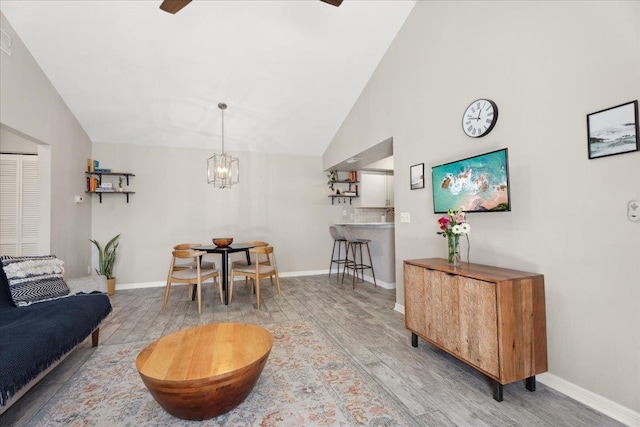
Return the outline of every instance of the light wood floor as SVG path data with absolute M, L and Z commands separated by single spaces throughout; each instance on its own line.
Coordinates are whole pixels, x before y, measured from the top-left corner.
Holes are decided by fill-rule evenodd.
M 252 296 L 242 282 L 236 282 L 232 304 L 224 307 L 211 283 L 203 286 L 203 313 L 198 315 L 196 302 L 188 300 L 186 287 L 173 287 L 166 312 L 160 313 L 164 288 L 117 291 L 111 300 L 114 310 L 101 329 L 100 346 L 140 341 L 149 341 L 190 326 L 213 322 L 245 322 L 266 325 L 292 320 L 304 319 L 316 323 L 369 376 L 384 390 L 390 401 L 396 402 L 414 424 L 421 426 L 617 426 L 621 424 L 539 383 L 537 392 L 528 392 L 520 382 L 504 386 L 504 402 L 493 401 L 490 383 L 485 377 L 438 349 L 421 340 L 417 349 L 410 346 L 410 334 L 405 329 L 403 315 L 394 311 L 395 291 L 376 288 L 371 283 L 356 283 L 355 291 L 350 284 L 338 285 L 334 276 L 282 278 L 282 297 L 278 298 L 274 288 L 267 284 L 262 287 L 261 308 L 257 311 Z M 79 348 L 0 418 L 0 425 L 28 425 L 29 421 L 82 365 L 94 350 L 86 340 Z

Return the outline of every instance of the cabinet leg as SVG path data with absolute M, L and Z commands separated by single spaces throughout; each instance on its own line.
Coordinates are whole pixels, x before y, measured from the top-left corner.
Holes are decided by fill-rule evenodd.
M 414 347 L 418 347 L 418 336 L 414 333 L 412 333 L 411 336 L 411 345 Z
M 532 392 L 534 392 L 536 389 L 536 383 L 535 376 L 530 376 L 532 377 L 527 377 L 525 381 L 525 385 L 526 389 Z
M 503 401 L 503 385 L 496 381 L 493 381 L 493 397 L 496 401 L 501 402 Z

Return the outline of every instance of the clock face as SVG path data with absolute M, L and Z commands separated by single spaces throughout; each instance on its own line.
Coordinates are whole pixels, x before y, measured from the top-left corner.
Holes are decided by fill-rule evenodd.
M 463 116 L 462 123 L 463 130 L 468 136 L 476 138 L 487 135 L 493 128 L 497 122 L 498 114 L 498 110 L 497 106 L 493 101 L 485 99 L 478 99 L 469 105 Z

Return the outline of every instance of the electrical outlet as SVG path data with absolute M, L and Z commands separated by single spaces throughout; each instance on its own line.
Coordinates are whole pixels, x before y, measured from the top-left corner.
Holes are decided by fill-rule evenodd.
M 342 213 L 343 217 L 346 217 L 347 215 L 347 210 L 343 210 Z
M 88 270 L 88 274 L 91 274 L 91 267 L 92 266 L 88 265 L 87 270 Z
M 76 195 L 75 198 L 75 203 L 83 203 L 84 201 L 84 200 L 83 196 L 79 195 Z

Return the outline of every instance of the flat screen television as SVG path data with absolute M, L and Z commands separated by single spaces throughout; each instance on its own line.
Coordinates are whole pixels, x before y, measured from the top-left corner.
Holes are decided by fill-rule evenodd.
M 434 213 L 447 213 L 449 209 L 457 209 L 461 208 L 466 212 L 483 212 L 510 211 L 511 206 L 510 201 L 508 162 L 507 147 L 499 150 L 432 167 L 432 178 Z

